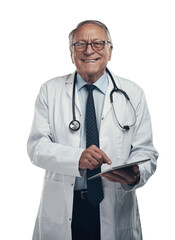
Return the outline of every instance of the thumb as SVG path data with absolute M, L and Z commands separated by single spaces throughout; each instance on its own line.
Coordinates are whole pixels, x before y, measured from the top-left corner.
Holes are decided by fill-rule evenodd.
M 138 165 L 134 165 L 133 168 L 133 172 L 137 174 L 138 172 L 139 174 L 139 169 Z

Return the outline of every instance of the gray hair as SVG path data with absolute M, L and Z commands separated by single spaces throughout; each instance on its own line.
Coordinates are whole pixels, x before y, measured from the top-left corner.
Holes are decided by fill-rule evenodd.
M 73 38 L 75 34 L 79 27 L 80 27 L 86 24 L 92 24 L 96 25 L 100 27 L 104 30 L 107 35 L 109 39 L 109 42 L 110 40 L 112 45 L 112 41 L 110 33 L 106 25 L 99 21 L 95 20 L 85 20 L 87 21 L 80 22 L 75 29 L 70 32 L 69 37 L 69 46 L 71 46 L 73 42 Z

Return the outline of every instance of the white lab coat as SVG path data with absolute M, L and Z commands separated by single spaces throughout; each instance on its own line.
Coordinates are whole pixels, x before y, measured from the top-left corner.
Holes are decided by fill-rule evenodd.
M 41 89 L 36 101 L 34 118 L 32 127 L 28 142 L 28 153 L 33 164 L 39 167 L 46 169 L 41 200 L 34 231 L 33 240 L 71 240 L 71 228 L 73 197 L 75 178 L 80 176 L 79 167 L 79 159 L 81 154 L 84 149 L 79 148 L 80 136 L 80 131 L 72 132 L 69 129 L 69 124 L 72 119 L 72 90 L 74 74 L 58 77 L 51 80 L 42 85 Z M 137 124 L 128 131 L 122 131 L 118 126 L 113 113 L 110 101 L 109 94 L 113 87 L 112 83 L 109 78 L 109 85 L 106 94 L 99 136 L 100 136 L 100 147 L 112 161 L 112 166 L 119 164 L 150 158 L 152 160 L 139 166 L 141 175 L 139 183 L 133 187 L 110 182 L 106 179 L 102 179 L 104 194 L 104 198 L 100 205 L 101 231 L 101 240 L 142 240 L 142 235 L 139 214 L 135 189 L 144 185 L 156 169 L 156 161 L 158 154 L 152 143 L 152 134 L 150 118 L 143 91 L 134 83 L 128 80 L 114 76 L 117 86 L 127 92 L 132 102 L 137 114 Z M 134 119 L 133 114 L 125 98 L 120 94 L 114 94 L 114 98 L 116 113 L 120 123 L 125 124 L 132 123 Z M 75 103 L 76 117 L 81 123 L 81 112 L 78 97 L 76 92 Z M 109 165 L 103 164 L 102 170 L 106 169 Z

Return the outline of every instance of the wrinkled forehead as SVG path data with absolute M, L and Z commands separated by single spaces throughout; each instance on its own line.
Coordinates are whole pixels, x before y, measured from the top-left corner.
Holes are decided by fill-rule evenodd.
M 75 31 L 73 38 L 73 42 L 81 41 L 85 41 L 102 40 L 108 40 L 108 37 L 106 33 L 101 27 L 94 24 L 85 24 L 81 26 Z

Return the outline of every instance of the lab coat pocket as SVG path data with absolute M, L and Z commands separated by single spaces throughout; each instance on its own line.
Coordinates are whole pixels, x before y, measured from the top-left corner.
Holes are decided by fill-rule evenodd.
M 132 143 L 133 133 L 133 128 L 131 128 L 131 129 L 127 131 L 123 131 L 123 137 L 122 150 L 123 162 L 125 162 L 126 163 L 128 159 L 130 152 Z
M 41 202 L 40 209 L 39 217 L 44 220 L 50 221 L 58 224 L 62 224 L 64 219 L 65 211 L 65 205 L 64 186 L 64 182 L 45 179 L 44 181 L 44 185 L 43 190 Z
M 138 219 L 138 209 L 137 202 L 136 198 L 135 191 L 129 192 L 125 192 L 122 188 L 116 190 L 117 204 L 116 208 L 117 210 L 117 214 L 118 230 L 127 230 L 131 229 L 136 228 Z

